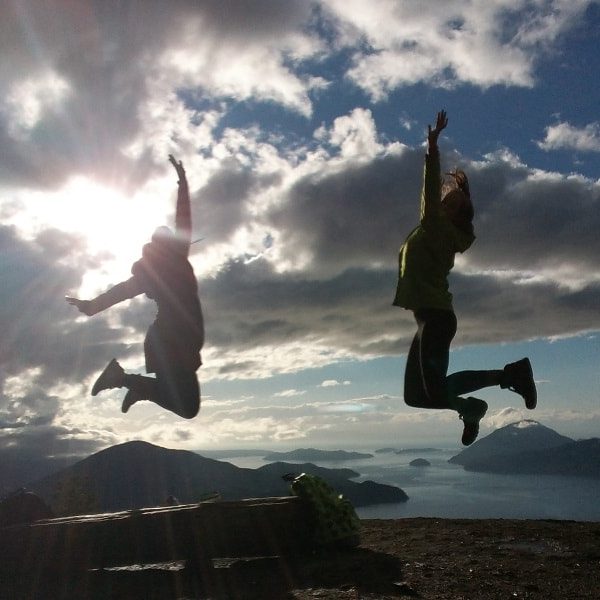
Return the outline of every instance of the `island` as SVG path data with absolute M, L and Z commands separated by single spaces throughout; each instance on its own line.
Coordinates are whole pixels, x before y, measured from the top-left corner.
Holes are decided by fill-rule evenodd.
M 342 450 L 322 450 L 311 448 L 299 449 L 287 452 L 271 452 L 264 456 L 264 461 L 307 461 L 311 462 L 324 461 L 337 462 L 355 460 L 359 460 L 373 458 L 373 454 L 368 453 L 350 452 Z

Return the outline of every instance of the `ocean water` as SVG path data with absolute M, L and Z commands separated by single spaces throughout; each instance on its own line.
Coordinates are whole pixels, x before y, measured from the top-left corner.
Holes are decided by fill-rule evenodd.
M 458 453 L 457 449 L 422 450 L 417 449 L 400 454 L 388 453 L 376 454 L 371 450 L 360 450 L 373 453 L 373 458 L 354 461 L 333 462 L 325 461 L 316 464 L 330 468 L 350 468 L 361 474 L 355 481 L 370 480 L 397 486 L 403 489 L 410 498 L 406 503 L 373 505 L 356 509 L 359 516 L 365 519 L 395 519 L 412 517 L 467 518 L 550 519 L 587 521 L 600 521 L 600 479 L 594 480 L 574 477 L 526 475 L 501 475 L 467 472 L 461 466 L 448 463 L 448 459 Z M 227 458 L 239 467 L 256 468 L 267 463 L 259 457 Z M 427 467 L 413 467 L 408 464 L 416 458 L 424 458 L 432 464 Z

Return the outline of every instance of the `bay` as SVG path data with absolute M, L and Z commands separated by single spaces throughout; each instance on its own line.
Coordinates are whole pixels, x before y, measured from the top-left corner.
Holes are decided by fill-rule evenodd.
M 389 453 L 374 454 L 373 458 L 353 461 L 318 461 L 317 465 L 329 468 L 351 468 L 360 474 L 356 481 L 370 480 L 400 487 L 408 494 L 409 499 L 406 503 L 373 505 L 356 509 L 359 517 L 365 519 L 395 519 L 418 517 L 492 519 L 496 518 L 517 519 L 545 519 L 591 521 L 600 521 L 600 480 L 572 477 L 541 475 L 500 475 L 465 471 L 461 466 L 448 463 L 448 459 L 459 453 L 457 449 L 428 449 L 404 450 L 401 454 Z M 236 457 L 226 459 L 239 467 L 256 468 L 268 463 L 259 457 Z M 412 467 L 409 463 L 416 458 L 423 458 L 432 463 L 427 467 Z

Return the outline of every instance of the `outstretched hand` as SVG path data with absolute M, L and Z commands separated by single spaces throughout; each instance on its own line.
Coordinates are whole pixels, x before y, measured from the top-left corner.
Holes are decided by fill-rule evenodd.
M 82 300 L 72 297 L 66 296 L 65 299 L 67 302 L 69 304 L 76 307 L 79 311 L 88 316 L 95 314 L 92 309 L 92 305 L 91 301 L 87 300 Z
M 180 180 L 183 181 L 185 180 L 185 172 L 182 161 L 177 161 L 173 155 L 169 153 L 169 161 L 173 166 L 175 169 Z
M 445 110 L 441 110 L 437 115 L 435 128 L 432 129 L 431 125 L 428 125 L 428 141 L 430 146 L 433 147 L 437 146 L 437 142 L 439 135 L 443 129 L 445 129 L 448 123 L 447 115 Z

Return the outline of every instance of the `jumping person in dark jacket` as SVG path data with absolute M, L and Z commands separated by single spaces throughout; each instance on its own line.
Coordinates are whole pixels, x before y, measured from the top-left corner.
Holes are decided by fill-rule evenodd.
M 191 241 L 191 211 L 189 189 L 183 165 L 170 155 L 169 159 L 179 177 L 176 210 L 176 232 L 162 226 L 154 232 L 150 243 L 143 246 L 142 258 L 133 264 L 131 278 L 116 285 L 92 300 L 82 300 L 67 296 L 66 301 L 90 317 L 120 302 L 143 293 L 156 302 L 158 309 L 156 319 L 147 332 L 144 344 L 146 373 L 155 373 L 155 377 L 126 373 L 115 359 L 111 360 L 92 387 L 92 396 L 103 390 L 120 387 L 128 388 L 122 404 L 122 412 L 126 413 L 133 404 L 142 400 L 149 400 L 185 418 L 194 418 L 200 409 L 200 390 L 196 373 L 201 364 L 200 351 L 204 342 L 204 325 L 196 278 L 188 258 Z
M 467 251 L 475 239 L 472 222 L 474 214 L 467 178 L 463 171 L 452 172 L 453 188 L 442 197 L 439 152 L 437 142 L 440 132 L 447 126 L 448 120 L 444 110 L 437 114 L 436 128 L 428 127 L 428 149 L 425 162 L 424 181 L 421 199 L 420 224 L 408 235 L 399 253 L 399 276 L 396 294 L 393 304 L 413 311 L 418 328 L 407 358 L 403 398 L 408 406 L 437 409 L 451 409 L 457 411 L 464 424 L 462 443 L 469 446 L 477 438 L 480 422 L 487 410 L 487 403 L 482 400 L 464 395 L 486 387 L 497 386 L 510 389 L 523 397 L 527 408 L 534 409 L 538 400 L 530 362 L 527 358 L 508 364 L 502 370 L 464 371 L 447 375 L 450 344 L 456 332 L 457 323 L 452 304 L 452 295 L 449 291 L 447 277 L 454 264 L 455 253 Z

